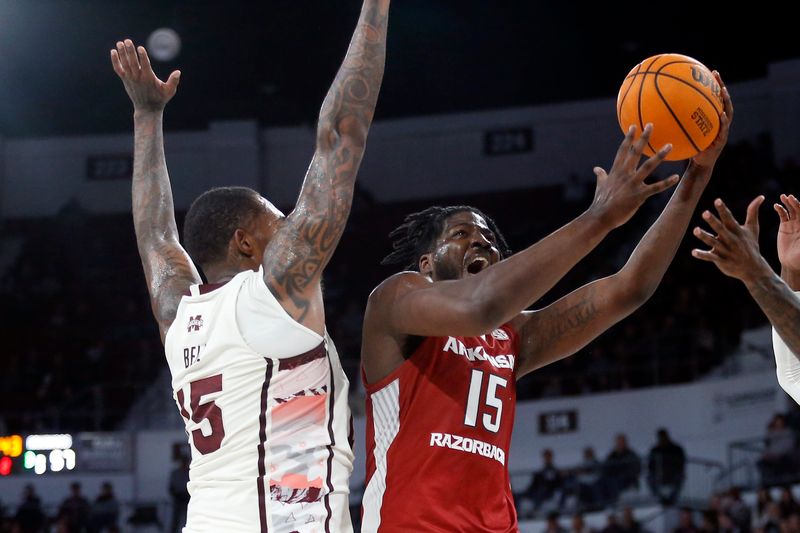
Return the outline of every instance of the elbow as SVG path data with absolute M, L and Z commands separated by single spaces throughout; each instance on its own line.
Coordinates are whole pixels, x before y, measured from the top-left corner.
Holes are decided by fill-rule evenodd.
M 491 331 L 499 327 L 512 318 L 509 314 L 498 298 L 484 297 L 477 297 L 471 303 L 470 307 L 472 316 L 470 322 L 474 328 L 474 332 L 469 335 L 481 335 Z
M 317 147 L 327 150 L 334 150 L 341 146 L 346 146 L 351 150 L 358 152 L 363 152 L 366 146 L 368 130 L 368 125 L 361 124 L 355 116 L 346 116 L 344 117 L 337 117 L 333 120 L 324 121 L 320 121 L 317 131 Z
M 638 279 L 629 276 L 621 275 L 616 275 L 614 286 L 618 286 L 618 290 L 614 292 L 612 296 L 616 301 L 618 307 L 632 312 L 640 307 L 653 296 L 659 284 L 660 278 L 656 280 Z

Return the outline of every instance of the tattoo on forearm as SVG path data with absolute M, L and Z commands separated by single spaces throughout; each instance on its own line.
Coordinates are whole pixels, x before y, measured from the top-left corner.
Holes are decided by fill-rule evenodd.
M 800 303 L 789 287 L 782 282 L 777 276 L 770 276 L 749 287 L 751 294 L 778 333 L 793 353 L 800 354 Z
M 172 197 L 163 147 L 163 136 L 160 114 L 137 119 L 135 126 L 134 167 L 132 185 L 133 215 L 137 243 L 150 293 L 154 316 L 162 327 L 173 319 L 182 293 L 193 283 L 200 281 L 188 256 L 179 244 Z
M 539 345 L 546 346 L 557 341 L 564 336 L 582 328 L 588 323 L 596 317 L 597 313 L 597 306 L 591 294 L 587 294 L 583 299 L 566 309 L 551 321 L 548 328 L 543 331 L 532 333 L 539 336 Z
M 270 290 L 280 298 L 289 300 L 297 310 L 295 318 L 302 321 L 311 305 L 308 289 L 311 283 L 318 279 L 331 256 L 345 227 L 352 203 L 352 194 L 356 176 L 364 151 L 367 133 L 373 118 L 384 70 L 389 4 L 389 0 L 366 0 L 356 29 L 346 56 L 326 97 L 320 113 L 317 136 L 318 149 L 307 173 L 297 206 L 286 225 L 275 237 L 265 258 L 265 270 L 268 274 Z

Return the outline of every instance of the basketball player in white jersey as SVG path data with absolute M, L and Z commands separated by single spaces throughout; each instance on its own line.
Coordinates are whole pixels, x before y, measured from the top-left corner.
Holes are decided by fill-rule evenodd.
M 135 231 L 153 308 L 165 346 L 177 406 L 184 419 L 192 454 L 188 488 L 191 495 L 184 532 L 247 533 L 258 532 L 349 532 L 348 481 L 353 462 L 346 380 L 334 348 L 326 335 L 320 278 L 343 232 L 351 205 L 353 188 L 377 100 L 384 68 L 389 0 L 366 0 L 346 57 L 322 105 L 317 132 L 317 146 L 294 210 L 286 217 L 256 192 L 245 188 L 212 189 L 196 199 L 185 218 L 184 249 L 179 242 L 163 146 L 162 119 L 164 106 L 175 95 L 181 72 L 175 70 L 164 83 L 155 76 L 145 50 L 126 39 L 111 50 L 112 64 L 134 105 L 135 150 L 132 193 Z M 202 285 L 195 264 L 202 269 L 210 284 Z
M 800 201 L 792 194 L 782 194 L 773 207 L 780 219 L 777 241 L 778 258 L 781 265 L 780 277 L 760 254 L 758 213 L 765 196 L 758 196 L 748 206 L 744 224 L 740 225 L 720 198 L 715 201 L 716 216 L 709 211 L 703 212 L 703 217 L 714 233 L 710 233 L 698 227 L 694 228 L 694 235 L 711 248 L 707 250 L 694 249 L 692 253 L 696 258 L 714 263 L 722 273 L 742 281 L 752 297 L 771 322 L 777 376 L 779 384 L 796 402 L 800 404 Z

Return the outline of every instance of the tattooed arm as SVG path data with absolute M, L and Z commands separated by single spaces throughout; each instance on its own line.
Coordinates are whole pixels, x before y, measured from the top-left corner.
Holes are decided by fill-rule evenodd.
M 696 258 L 714 263 L 724 274 L 742 281 L 753 298 L 773 325 L 773 342 L 779 384 L 800 404 L 800 315 L 800 298 L 792 290 L 800 290 L 800 202 L 792 195 L 781 195 L 782 205 L 776 203 L 774 207 L 781 219 L 778 237 L 778 253 L 782 268 L 781 278 L 775 273 L 760 253 L 758 241 L 759 230 L 758 210 L 765 197 L 759 196 L 749 204 L 744 224 L 740 226 L 722 200 L 716 200 L 715 205 L 719 217 L 705 211 L 704 218 L 717 235 L 703 231 L 699 228 L 695 228 L 695 235 L 711 248 L 705 251 L 697 249 L 692 252 Z
M 364 153 L 367 135 L 373 117 L 384 69 L 389 5 L 389 0 L 365 0 L 358 23 L 346 56 L 323 103 L 318 122 L 316 151 L 307 172 L 296 207 L 284 221 L 265 250 L 263 261 L 265 282 L 289 314 L 297 321 L 320 333 L 325 329 L 320 284 L 322 271 L 331 257 L 344 229 L 349 214 L 356 175 Z
M 623 268 L 614 275 L 598 280 L 578 289 L 541 310 L 523 313 L 513 322 L 521 334 L 520 360 L 517 369 L 517 378 L 539 368 L 573 354 L 616 323 L 633 312 L 652 296 L 675 255 L 701 195 L 708 183 L 717 160 L 727 142 L 733 111 L 731 99 L 717 72 L 714 73 L 721 87 L 725 112 L 721 116 L 721 127 L 717 138 L 707 149 L 693 158 L 665 209 L 644 236 Z
M 200 282 L 200 277 L 188 255 L 179 243 L 171 190 L 164 153 L 162 121 L 164 107 L 177 91 L 180 71 L 173 72 L 165 83 L 153 73 L 146 50 L 142 47 L 135 48 L 130 40 L 117 43 L 117 48 L 111 51 L 112 66 L 121 79 L 134 107 L 134 162 L 132 190 L 134 224 L 138 247 L 151 300 L 152 311 L 159 325 L 162 342 L 175 316 L 181 296 L 191 284 Z

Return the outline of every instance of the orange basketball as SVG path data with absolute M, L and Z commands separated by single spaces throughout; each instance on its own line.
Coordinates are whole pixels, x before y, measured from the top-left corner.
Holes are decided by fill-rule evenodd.
M 648 145 L 644 150 L 647 155 L 651 156 L 666 143 L 671 143 L 674 147 L 665 159 L 674 161 L 688 159 L 709 146 L 717 136 L 720 124 L 720 116 L 724 109 L 720 87 L 713 75 L 705 66 L 693 58 L 678 54 L 662 54 L 648 58 L 632 69 L 625 79 L 619 91 L 617 102 L 617 117 L 623 132 L 627 132 L 630 125 L 637 125 L 639 135 L 647 123 L 653 123 L 653 132 Z

